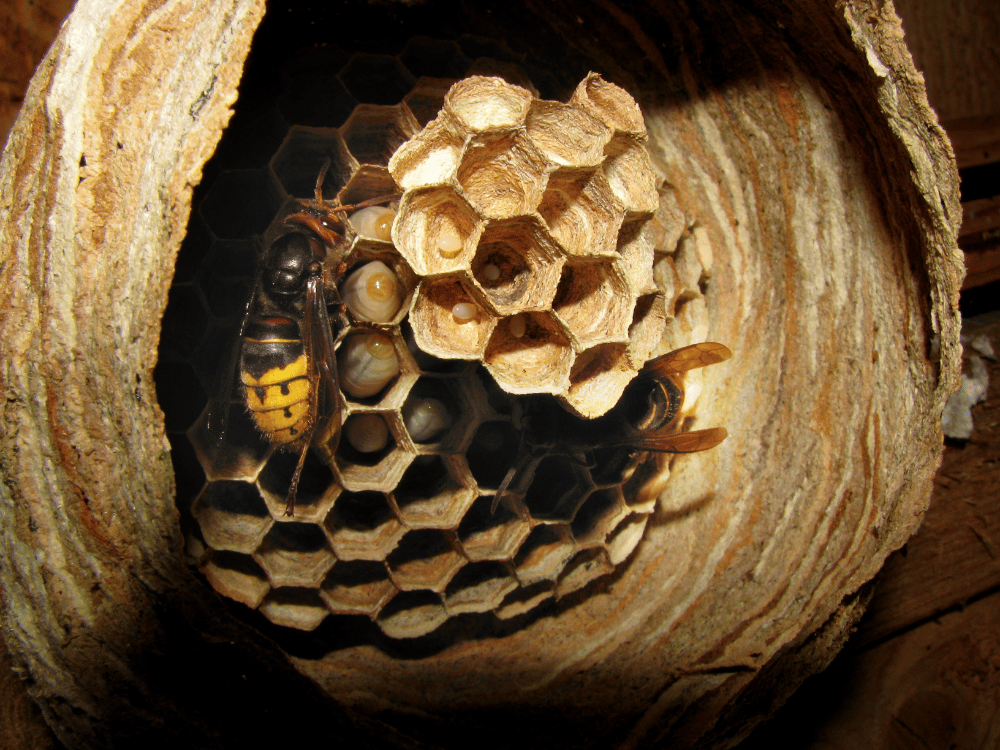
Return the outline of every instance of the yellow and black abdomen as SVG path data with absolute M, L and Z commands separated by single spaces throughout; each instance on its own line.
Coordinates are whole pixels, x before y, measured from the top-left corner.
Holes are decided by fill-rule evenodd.
M 252 318 L 248 323 L 243 341 L 240 362 L 240 374 L 247 405 L 258 428 L 274 443 L 281 446 L 290 446 L 308 433 L 311 417 L 309 367 L 298 323 L 291 319 L 282 317 Z

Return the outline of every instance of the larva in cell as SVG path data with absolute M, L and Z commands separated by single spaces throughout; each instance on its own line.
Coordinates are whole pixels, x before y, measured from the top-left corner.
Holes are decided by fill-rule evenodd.
M 349 217 L 349 221 L 357 233 L 363 237 L 385 241 L 391 241 L 391 229 L 396 213 L 393 209 L 383 206 L 370 206 L 356 211 Z
M 429 442 L 450 426 L 452 422 L 451 416 L 445 404 L 438 399 L 416 397 L 407 401 L 402 410 L 403 420 L 409 434 L 414 442 L 419 443 Z
M 389 432 L 385 420 L 378 414 L 365 413 L 354 415 L 347 420 L 344 426 L 344 435 L 351 446 L 356 450 L 362 453 L 372 453 L 380 451 L 388 444 Z
M 402 290 L 396 274 L 385 263 L 376 260 L 362 266 L 348 276 L 341 289 L 341 299 L 357 319 L 386 324 L 391 321 L 398 311 L 402 303 Z
M 347 336 L 338 353 L 338 370 L 341 388 L 348 394 L 357 398 L 364 398 L 374 395 L 383 389 L 399 372 L 399 363 L 392 341 L 386 336 L 376 333 L 364 333 Z

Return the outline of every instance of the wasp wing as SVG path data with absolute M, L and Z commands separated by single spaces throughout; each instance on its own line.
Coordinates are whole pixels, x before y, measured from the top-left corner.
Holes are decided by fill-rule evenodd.
M 621 444 L 634 449 L 657 452 L 678 453 L 686 453 L 697 452 L 713 448 L 720 444 L 729 435 L 724 427 L 716 427 L 707 429 L 687 432 L 666 434 L 656 431 L 635 434 Z
M 331 449 L 336 449 L 335 441 L 339 438 L 340 422 L 343 403 L 337 380 L 337 370 L 333 342 L 333 333 L 320 277 L 311 277 L 307 283 L 305 310 L 302 333 L 306 358 L 314 372 L 309 376 L 315 379 L 315 401 L 314 405 L 315 433 L 323 437 L 324 442 L 331 441 Z M 330 426 L 329 437 L 323 434 Z
M 722 344 L 711 342 L 703 342 L 685 347 L 668 353 L 647 362 L 642 371 L 644 375 L 658 376 L 689 371 L 727 360 L 732 356 L 732 352 Z

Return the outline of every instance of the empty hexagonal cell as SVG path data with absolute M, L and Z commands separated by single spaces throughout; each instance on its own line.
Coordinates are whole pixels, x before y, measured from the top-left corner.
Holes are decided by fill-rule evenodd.
M 411 91 L 404 97 L 404 101 L 422 128 L 437 117 L 443 106 L 444 98 L 448 90 L 455 82 L 455 78 L 429 77 L 421 77 Z M 457 165 L 457 151 L 455 164 Z M 461 142 L 457 146 L 461 148 Z
M 313 523 L 286 522 L 277 524 L 267 532 L 254 556 L 264 569 L 274 587 L 291 586 L 313 588 L 318 587 L 335 560 L 321 528 Z
M 607 552 L 599 547 L 580 551 L 568 564 L 558 580 L 556 588 L 556 596 L 559 598 L 582 588 L 597 578 L 613 572 L 614 566 L 609 560 Z
M 388 105 L 399 103 L 415 84 L 414 78 L 396 57 L 382 54 L 355 53 L 340 73 L 340 78 L 348 90 L 359 102 Z
M 628 513 L 619 487 L 593 491 L 575 515 L 571 528 L 578 545 L 581 549 L 600 545 L 611 531 Z
M 533 393 L 561 393 L 567 389 L 569 374 L 574 356 L 570 340 L 560 324 L 548 313 L 523 313 L 516 317 L 523 320 L 523 324 L 497 326 L 486 347 L 484 362 L 487 369 L 501 387 L 508 392 L 516 394 Z
M 621 262 L 621 266 L 631 286 L 641 294 L 650 294 L 658 291 L 653 274 L 655 250 L 655 227 L 653 222 L 645 217 L 624 223 L 618 235 L 617 249 Z
M 203 537 L 208 545 L 214 549 L 250 553 L 257 547 L 258 541 L 273 523 L 264 501 L 255 485 L 240 481 L 215 481 L 208 484 L 194 503 L 192 512 L 198 523 Z
M 520 549 L 513 562 L 516 575 L 523 586 L 528 586 L 542 580 L 555 581 L 567 563 L 576 554 L 576 547 L 569 529 L 565 526 L 556 526 L 542 525 L 535 528 Z
M 397 184 L 405 190 L 416 189 L 421 187 L 448 184 L 453 180 L 459 164 L 466 139 L 465 135 L 454 122 L 446 118 L 439 117 L 430 121 L 421 132 L 398 149 L 389 161 L 389 169 Z
M 458 529 L 459 541 L 466 556 L 472 561 L 491 560 L 511 560 L 531 531 L 530 524 L 502 504 L 492 511 L 493 495 L 487 495 L 478 498 L 464 517 Z
M 316 182 L 326 160 L 330 162 L 321 187 L 324 199 L 332 200 L 346 183 L 351 174 L 357 166 L 336 129 L 295 126 L 289 132 L 285 140 L 270 162 L 270 167 L 278 181 L 289 195 L 304 199 L 314 198 Z
M 524 502 L 533 520 L 548 523 L 567 523 L 571 521 L 593 487 L 590 477 L 585 465 L 571 457 L 559 456 L 549 456 L 542 460 L 535 472 L 533 480 L 526 492 Z
M 663 295 L 657 293 L 643 296 L 638 299 L 633 313 L 633 320 L 629 330 L 629 342 L 627 353 L 630 361 L 635 369 L 640 369 L 652 356 L 663 336 L 666 324 L 666 314 Z
M 398 148 L 418 131 L 420 127 L 407 107 L 401 104 L 393 105 L 384 105 L 362 104 L 355 109 L 340 131 L 348 148 L 359 164 L 387 165 L 391 156 Z
M 323 520 L 338 492 L 332 472 L 328 466 L 315 455 L 314 451 L 309 450 L 304 462 L 295 498 L 295 517 L 300 520 Z M 299 451 L 276 451 L 263 467 L 258 478 L 259 485 L 273 515 L 280 518 L 284 515 L 291 483 L 300 455 Z
M 200 213 L 215 236 L 224 239 L 245 239 L 264 232 L 281 205 L 282 198 L 265 170 L 233 170 L 221 173 L 215 180 L 209 192 L 199 206 Z
M 320 595 L 332 612 L 342 614 L 361 614 L 374 617 L 382 607 L 398 590 L 392 582 L 383 563 L 372 561 L 338 561 L 331 570 L 321 586 Z
M 403 592 L 397 595 L 384 606 L 376 619 L 376 623 L 388 637 L 403 639 L 420 637 L 433 631 L 447 620 L 448 614 L 438 593 L 422 591 Z
M 534 216 L 489 223 L 484 230 L 471 263 L 472 273 L 499 314 L 506 315 L 529 310 L 548 309 L 554 296 L 562 264 L 560 253 L 543 226 Z
M 478 292 L 457 275 L 422 280 L 416 292 L 410 315 L 410 320 L 416 344 L 424 352 L 436 357 L 451 359 L 477 359 L 481 357 L 496 323 L 496 317 L 478 296 Z
M 642 112 L 633 98 L 623 89 L 605 80 L 595 73 L 591 73 L 578 85 L 571 98 L 572 103 L 605 123 L 617 133 L 626 134 L 636 138 L 644 137 L 646 133 Z
M 643 144 L 626 136 L 617 136 L 608 146 L 606 150 L 607 155 L 602 168 L 612 191 L 625 207 L 626 211 L 629 215 L 652 214 L 659 206 L 659 195 L 657 191 L 657 179 L 648 152 Z
M 574 362 L 570 375 L 570 387 L 563 401 L 576 413 L 586 418 L 595 418 L 605 413 L 618 402 L 625 388 L 634 377 L 638 368 L 634 366 L 627 353 L 627 347 L 623 344 L 605 344 L 592 347 L 579 354 Z
M 466 459 L 470 470 L 480 490 L 497 490 L 515 459 L 521 439 L 508 420 L 492 420 L 483 423 L 476 431 L 466 453 Z
M 213 551 L 198 568 L 216 591 L 225 596 L 255 609 L 270 589 L 270 584 L 264 571 L 249 555 L 223 551 Z
M 439 274 L 468 267 L 483 229 L 483 224 L 468 203 L 450 188 L 430 188 L 407 193 L 401 202 L 393 233 L 393 240 L 399 252 L 419 275 Z
M 362 560 L 381 561 L 395 546 L 405 532 L 405 528 L 394 515 L 384 495 L 379 492 L 342 492 L 324 523 L 333 551 L 340 560 Z
M 423 589 L 442 591 L 454 575 L 466 562 L 465 558 L 455 550 L 449 537 L 445 532 L 435 529 L 417 529 L 406 534 L 386 559 L 392 579 L 401 590 L 408 591 Z
M 511 129 L 522 125 L 532 99 L 531 93 L 525 89 L 511 85 L 500 78 L 490 78 L 478 76 L 470 76 L 456 83 L 449 91 L 445 99 L 445 109 L 472 132 Z
M 538 209 L 556 240 L 571 254 L 617 256 L 618 237 L 624 215 L 624 209 L 601 173 L 593 170 L 559 170 L 551 175 Z
M 542 100 L 534 100 L 531 105 L 526 122 L 526 129 L 528 136 L 534 144 L 549 161 L 560 166 L 591 167 L 599 165 L 604 157 L 604 149 L 612 134 L 608 127 L 579 108 L 558 102 Z
M 495 611 L 495 615 L 502 620 L 507 620 L 527 613 L 534 609 L 547 600 L 552 599 L 555 593 L 555 584 L 550 580 L 544 580 L 512 591 Z
M 509 565 L 496 562 L 481 562 L 467 564 L 450 582 L 445 592 L 445 603 L 451 615 L 469 612 L 487 612 L 495 608 L 506 595 L 518 587 L 518 580 L 513 576 Z
M 547 181 L 547 162 L 522 132 L 501 136 L 475 136 L 466 144 L 457 173 L 457 179 L 470 203 L 483 215 L 492 218 L 506 218 L 531 213 L 538 205 Z
M 280 589 L 271 589 L 259 607 L 259 611 L 272 622 L 278 625 L 308 631 L 314 630 L 329 613 L 316 589 L 296 588 L 284 588 Z
M 210 431 L 208 418 L 214 403 L 210 402 L 197 421 L 186 434 L 209 481 L 230 479 L 255 480 L 272 448 L 257 429 L 243 402 L 229 403 L 228 408 L 222 404 L 218 408 L 227 410 L 225 424 Z
M 416 36 L 407 41 L 399 56 L 407 69 L 417 76 L 434 76 L 452 78 L 460 78 L 468 67 L 469 61 L 456 42 L 432 39 L 425 36 Z M 421 81 L 417 80 L 417 87 Z
M 635 303 L 635 296 L 627 284 L 617 263 L 610 259 L 587 261 L 573 259 L 565 264 L 553 304 L 553 309 L 569 330 L 579 351 L 600 343 L 627 342 Z
M 606 543 L 610 564 L 615 566 L 624 561 L 637 547 L 643 536 L 649 516 L 642 514 L 631 514 L 618 525 L 610 534 Z
M 313 126 L 330 127 L 339 127 L 358 103 L 336 75 L 347 59 L 346 55 L 338 49 L 327 47 L 319 47 L 306 51 L 290 64 L 285 66 L 282 92 L 277 101 L 279 110 L 289 123 Z
M 408 527 L 441 528 L 453 528 L 457 525 L 476 497 L 475 489 L 462 485 L 450 468 L 456 458 L 436 455 L 416 456 L 392 494 L 401 519 Z

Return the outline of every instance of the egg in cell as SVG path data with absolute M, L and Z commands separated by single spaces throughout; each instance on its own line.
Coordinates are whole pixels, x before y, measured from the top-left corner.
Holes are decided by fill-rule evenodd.
M 357 233 L 363 237 L 385 241 L 391 241 L 391 229 L 396 213 L 393 209 L 383 206 L 370 206 L 361 209 L 350 215 L 349 221 Z
M 363 333 L 347 336 L 338 353 L 338 369 L 340 386 L 343 391 L 357 398 L 363 398 L 378 394 L 399 372 L 399 362 L 392 341 L 386 336 L 376 333 Z
M 348 276 L 341 289 L 341 299 L 356 318 L 377 323 L 389 323 L 399 310 L 402 303 L 402 290 L 397 275 L 382 261 L 373 261 L 362 266 Z

